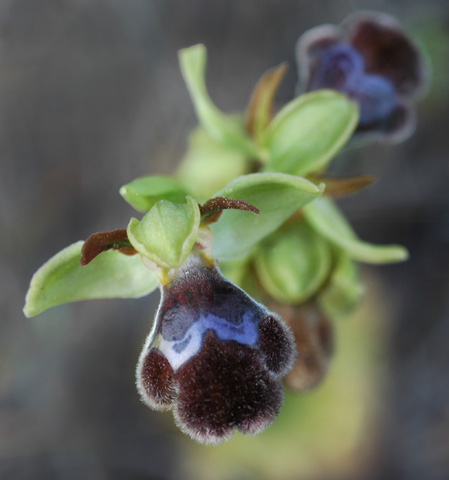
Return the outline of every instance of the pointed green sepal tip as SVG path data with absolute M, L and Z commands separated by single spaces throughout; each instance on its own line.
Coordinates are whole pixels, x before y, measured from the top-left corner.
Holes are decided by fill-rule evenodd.
M 261 143 L 264 148 L 267 162 L 266 171 L 278 171 L 298 175 L 305 175 L 322 171 L 351 136 L 357 124 L 359 115 L 358 106 L 344 95 L 331 90 L 320 90 L 302 95 L 291 101 L 278 112 L 261 136 Z
M 399 262 L 408 259 L 408 252 L 406 248 L 398 245 L 376 245 L 365 242 L 359 239 L 346 219 L 331 199 L 323 197 L 304 208 L 304 214 L 307 221 L 312 228 L 333 244 L 345 251 L 350 258 L 366 263 L 375 264 L 381 264 Z
M 172 202 L 183 203 L 187 193 L 179 182 L 171 178 L 162 176 L 147 176 L 140 177 L 121 187 L 119 191 L 120 195 L 132 206 L 138 211 L 143 212 L 148 212 L 159 200 L 167 200 Z
M 255 152 L 252 142 L 244 127 L 244 121 L 224 114 L 217 108 L 211 100 L 207 91 L 205 79 L 205 71 L 207 59 L 207 52 L 204 44 L 200 44 L 180 50 L 178 53 L 181 71 L 189 92 L 199 121 L 202 126 L 211 136 L 224 145 L 231 149 L 247 155 L 254 156 Z
M 201 217 L 198 203 L 191 197 L 186 197 L 186 203 L 180 204 L 162 200 L 155 204 L 139 223 L 138 219 L 132 218 L 127 229 L 128 237 L 132 245 L 137 251 L 163 268 L 178 268 L 186 259 L 192 249 L 197 237 Z
M 83 241 L 79 241 L 62 250 L 46 262 L 33 276 L 26 297 L 24 312 L 27 317 L 32 317 L 53 306 L 70 302 L 90 299 L 113 298 L 137 298 L 148 294 L 157 288 L 158 283 L 155 274 L 147 269 L 142 263 L 139 256 L 127 256 L 115 250 L 110 250 L 102 253 L 96 257 L 86 266 L 82 266 L 80 262 Z
M 230 210 L 224 211 L 218 222 L 210 226 L 214 234 L 214 256 L 221 261 L 229 261 L 246 256 L 264 238 L 273 232 L 293 214 L 322 194 L 323 186 L 318 186 L 303 178 L 280 173 L 259 173 L 239 177 L 232 181 L 215 195 L 235 199 L 242 200 L 254 206 L 260 211 L 260 215 L 254 215 L 245 211 Z

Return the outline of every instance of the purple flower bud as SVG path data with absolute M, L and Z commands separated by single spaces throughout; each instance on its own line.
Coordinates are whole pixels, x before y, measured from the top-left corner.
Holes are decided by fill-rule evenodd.
M 137 367 L 137 386 L 144 402 L 153 409 L 163 410 L 173 408 L 174 418 L 180 429 L 201 443 L 214 444 L 229 438 L 236 429 L 248 434 L 258 433 L 271 423 L 278 413 L 283 401 L 283 394 L 280 379 L 291 368 L 295 354 L 294 343 L 291 333 L 281 319 L 253 300 L 244 292 L 223 277 L 215 265 L 210 265 L 194 252 L 189 257 L 183 266 L 170 274 L 170 283 L 161 287 L 162 297 L 153 328 L 146 342 Z
M 397 102 L 395 89 L 392 83 L 386 78 L 379 75 L 367 75 L 364 71 L 365 67 L 363 58 L 359 52 L 349 44 L 339 43 L 330 46 L 322 51 L 321 55 L 317 59 L 316 67 L 310 80 L 309 89 L 314 90 L 329 88 L 344 92 L 352 99 L 358 102 L 360 107 L 359 127 L 368 126 L 377 122 L 381 122 L 391 114 Z
M 298 354 L 293 367 L 284 380 L 287 387 L 294 392 L 303 392 L 318 386 L 325 378 L 334 349 L 334 331 L 332 323 L 323 314 L 315 303 L 311 302 L 293 306 L 276 303 L 269 304 L 281 314 L 286 323 L 290 327 L 294 337 Z
M 423 91 L 427 78 L 423 57 L 419 50 L 393 18 L 385 14 L 366 12 L 349 16 L 340 26 L 326 25 L 314 28 L 300 37 L 297 47 L 297 56 L 300 79 L 299 90 L 308 91 L 327 88 L 341 91 L 357 102 L 360 108 L 360 120 L 355 133 L 359 136 L 368 134 L 392 142 L 402 141 L 412 133 L 415 123 L 412 101 Z

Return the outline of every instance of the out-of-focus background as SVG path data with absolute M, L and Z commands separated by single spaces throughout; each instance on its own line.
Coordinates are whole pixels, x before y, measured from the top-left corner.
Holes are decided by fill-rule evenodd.
M 448 114 L 449 4 L 444 0 L 411 1 L 353 0 L 188 0 L 0 0 L 0 259 L 1 265 L 0 374 L 0 479 L 131 479 L 287 479 L 326 480 L 349 479 L 440 480 L 449 479 L 449 153 Z M 97 231 L 124 227 L 134 212 L 118 195 L 118 187 L 143 174 L 172 172 L 185 150 L 187 133 L 195 124 L 195 116 L 178 68 L 177 49 L 201 42 L 206 44 L 209 54 L 207 78 L 212 99 L 225 111 L 243 110 L 256 80 L 267 69 L 287 60 L 291 66 L 279 94 L 279 104 L 293 98 L 296 81 L 294 46 L 300 33 L 322 23 L 337 23 L 357 9 L 381 10 L 396 15 L 427 53 L 433 76 L 428 94 L 418 107 L 418 128 L 413 138 L 398 146 L 371 145 L 340 155 L 336 161 L 340 172 L 375 174 L 380 180 L 365 191 L 340 203 L 363 240 L 382 243 L 401 243 L 410 249 L 411 259 L 400 265 L 362 268 L 367 295 L 352 317 L 338 325 L 337 353 L 326 382 L 317 391 L 299 397 L 289 395 L 276 424 L 255 439 L 238 436 L 219 447 L 200 447 L 178 432 L 170 413 L 153 413 L 140 402 L 134 384 L 134 367 L 157 305 L 158 294 L 138 300 L 92 301 L 57 307 L 29 320 L 22 313 L 25 293 L 34 270 L 60 249 Z

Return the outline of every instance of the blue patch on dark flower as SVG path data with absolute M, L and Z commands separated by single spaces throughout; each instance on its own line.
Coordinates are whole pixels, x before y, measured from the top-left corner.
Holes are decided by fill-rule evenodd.
M 333 89 L 346 94 L 360 105 L 359 123 L 354 133 L 354 137 L 369 139 L 381 139 L 386 142 L 397 143 L 409 137 L 414 130 L 415 122 L 413 102 L 425 89 L 428 79 L 426 63 L 419 49 L 394 18 L 383 13 L 367 12 L 358 12 L 344 20 L 340 26 L 328 25 L 313 28 L 302 35 L 297 43 L 297 57 L 300 80 L 299 91 L 306 92 L 321 89 Z
M 235 341 L 242 345 L 254 346 L 258 338 L 258 322 L 261 317 L 261 312 L 259 308 L 256 312 L 244 312 L 242 315 L 242 323 L 238 326 L 229 322 L 226 318 L 222 318 L 209 314 L 205 316 L 201 315 L 190 327 L 185 334 L 185 338 L 180 341 L 167 340 L 162 335 L 156 339 L 157 348 L 167 359 L 172 367 L 175 371 L 183 364 L 199 353 L 202 346 L 204 337 L 206 332 L 210 331 L 214 333 L 216 338 L 223 341 Z
M 326 88 L 341 90 L 346 90 L 348 82 L 354 77 L 358 76 L 363 70 L 363 57 L 348 44 L 335 44 L 321 51 L 317 60 L 317 65 L 312 77 L 310 84 L 310 90 L 314 90 Z
M 250 299 L 245 293 L 222 277 L 216 269 L 204 268 L 192 273 L 192 281 L 188 282 L 182 279 L 176 281 L 164 291 L 161 308 L 158 315 L 159 320 L 154 339 L 148 348 L 157 348 L 165 357 L 175 371 L 199 352 L 202 346 L 205 333 L 211 331 L 220 341 L 235 341 L 242 345 L 254 346 L 258 339 L 258 322 L 267 315 L 266 309 Z M 211 289 L 211 283 L 215 288 Z
M 160 410 L 172 408 L 176 422 L 183 431 L 202 443 L 213 444 L 228 439 L 235 429 L 248 434 L 258 433 L 271 423 L 282 405 L 282 389 L 280 378 L 286 374 L 291 367 L 294 359 L 294 348 L 293 337 L 281 319 L 253 300 L 242 290 L 224 278 L 216 268 L 211 266 L 191 267 L 187 263 L 169 285 L 163 287 L 161 302 L 154 327 L 148 338 L 140 358 L 137 370 L 137 385 L 145 403 L 151 407 Z
M 396 106 L 397 101 L 395 89 L 391 81 L 384 76 L 365 73 L 365 63 L 363 57 L 355 48 L 348 44 L 341 43 L 332 45 L 319 53 L 317 64 L 312 76 L 310 84 L 310 90 L 329 88 L 340 91 L 347 94 L 351 98 L 359 103 L 360 111 L 359 124 L 362 126 L 380 122 L 388 117 Z

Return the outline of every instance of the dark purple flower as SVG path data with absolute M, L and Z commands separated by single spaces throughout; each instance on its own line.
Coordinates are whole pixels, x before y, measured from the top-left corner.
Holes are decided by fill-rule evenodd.
M 278 413 L 283 401 L 283 394 L 280 379 L 291 367 L 295 357 L 294 341 L 288 328 L 278 317 L 256 302 L 240 289 L 224 278 L 215 266 L 202 261 L 199 257 L 192 253 L 185 263 L 176 273 L 170 283 L 162 287 L 162 297 L 154 325 L 140 357 L 137 369 L 137 386 L 144 402 L 149 406 L 158 410 L 173 409 L 175 420 L 180 429 L 201 443 L 214 444 L 229 438 L 235 429 L 248 434 L 258 433 L 271 423 Z
M 369 134 L 393 142 L 402 141 L 412 133 L 415 123 L 415 118 L 412 103 L 423 89 L 426 83 L 426 71 L 422 55 L 394 18 L 385 14 L 370 12 L 361 12 L 347 18 L 340 26 L 324 25 L 310 30 L 300 37 L 297 46 L 297 56 L 300 80 L 299 85 L 301 91 L 305 92 L 320 89 L 333 89 L 345 93 L 352 99 L 358 102 L 360 107 L 360 118 L 356 134 Z

